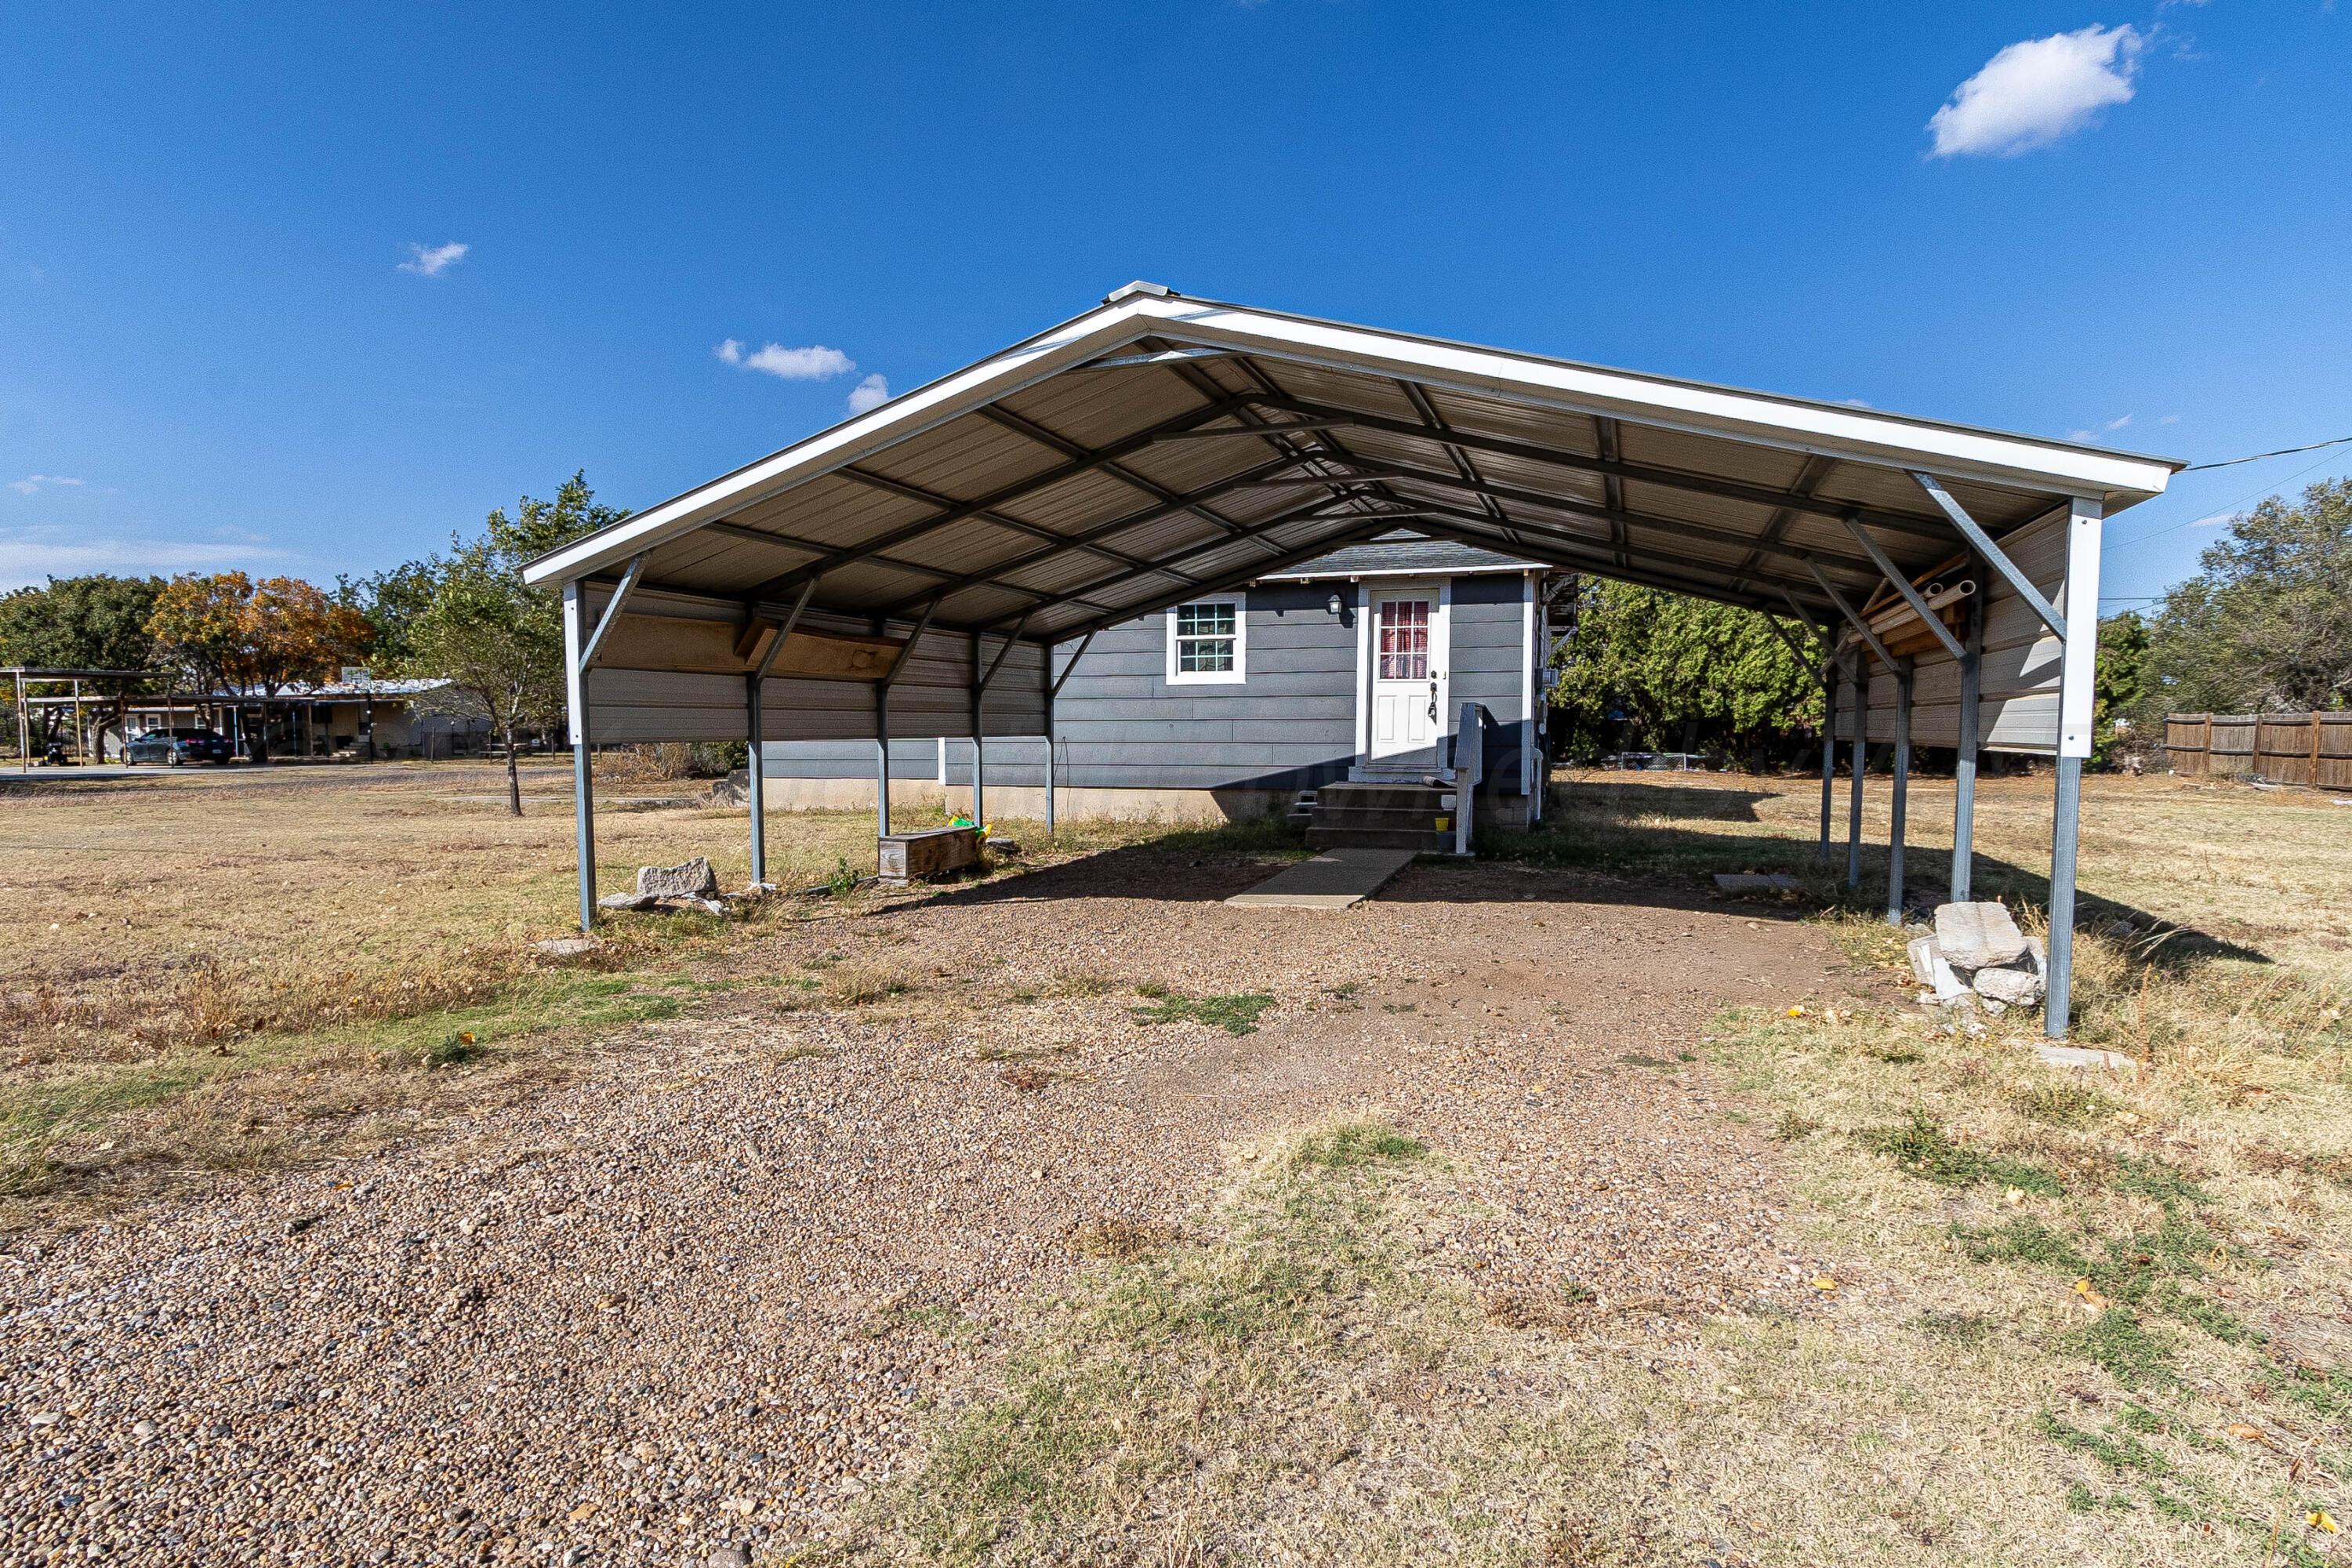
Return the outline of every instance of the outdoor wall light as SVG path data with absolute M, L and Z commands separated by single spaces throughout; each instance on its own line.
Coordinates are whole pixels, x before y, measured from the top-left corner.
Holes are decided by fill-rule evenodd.
M 1339 593 L 1333 592 L 1328 597 L 1326 607 L 1328 614 L 1336 617 L 1343 615 L 1345 608 L 1343 598 Z

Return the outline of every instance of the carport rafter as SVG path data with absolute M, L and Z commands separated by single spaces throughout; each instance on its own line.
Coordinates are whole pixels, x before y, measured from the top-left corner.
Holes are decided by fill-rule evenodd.
M 993 575 L 1021 571 L 1064 552 L 1066 548 L 1150 524 L 1184 510 L 1181 505 L 1162 503 L 1087 529 L 1065 541 L 1001 561 L 982 570 L 948 576 L 944 582 L 950 591 L 991 582 Z M 1211 499 L 1249 487 L 1258 479 L 1276 475 L 1308 458 L 1294 454 L 1213 482 L 1192 493 L 1198 499 Z M 927 599 L 929 590 L 886 605 L 882 613 L 897 616 Z M 1160 574 L 1181 578 L 1184 574 L 1171 568 L 1164 558 L 1150 566 Z M 1100 579 L 1081 585 L 1081 592 L 1099 587 Z M 1208 542 L 1217 544 L 1229 542 L 1229 537 Z
M 1496 531 L 1481 535 L 1516 549 L 1533 550 L 1531 542 L 1541 541 L 1559 548 L 1591 551 L 1599 560 L 1577 563 L 1574 570 L 1616 569 L 1621 557 L 1628 568 L 1647 565 L 1652 571 L 1688 568 L 1691 563 L 1634 545 L 1619 549 L 1609 540 L 1566 533 L 1524 519 L 1517 524 L 1517 540 Z M 1485 513 L 1408 495 L 1401 499 L 1401 504 L 1419 509 L 1423 515 L 1444 520 L 1451 525 L 1468 529 L 1493 524 Z M 1675 588 L 1677 592 L 1701 592 L 1727 603 L 1750 608 L 1758 601 L 1721 584 L 1697 579 L 1683 579 L 1691 586 Z M 1794 579 L 1752 573 L 1755 579 L 1780 589 L 1804 589 L 1807 585 Z
M 1059 595 L 983 573 L 961 575 L 943 568 L 878 551 L 865 560 L 939 582 L 956 582 L 961 586 L 980 585 L 1020 595 L 1042 604 L 1054 602 Z M 772 545 L 816 557 L 834 548 L 804 538 L 728 523 L 707 524 L 702 530 L 749 543 Z M 938 590 L 929 586 L 907 602 L 918 604 Z M 1100 552 L 1110 558 L 1141 564 L 1140 560 L 1112 552 Z M 646 584 L 657 591 L 676 592 L 680 590 L 662 584 Z
M 1319 496 L 1297 507 L 1254 521 L 1246 536 L 1222 536 L 1199 542 L 1177 551 L 1168 559 L 1188 563 L 1195 557 L 1229 549 L 1241 542 L 1254 542 L 1275 530 L 1318 519 L 1319 509 L 1331 503 L 1332 497 Z M 1081 584 L 1084 591 L 1099 593 L 1154 574 L 1154 571 L 1139 569 Z M 1090 624 L 1108 626 L 1147 613 L 1168 603 L 1181 602 L 1182 595 L 1174 599 L 1159 601 L 1152 605 L 1118 612 Z M 1250 581 L 1246 574 L 1237 580 L 1223 576 L 1205 584 L 1196 580 L 1187 585 L 1187 592 L 1207 593 L 1234 581 Z M 1258 575 L 1280 569 L 1269 562 L 1253 563 Z M 1013 617 L 1007 615 L 982 624 L 984 629 L 996 629 Z M 1066 629 L 1056 634 L 1060 641 L 1079 635 L 1078 629 Z
M 904 499 L 947 509 L 960 504 L 954 498 L 933 491 L 925 487 L 870 472 L 854 465 L 835 471 L 843 476 Z M 1045 527 L 993 509 L 973 514 L 975 519 L 1032 538 L 1051 542 L 1061 547 L 1072 547 L 1067 538 Z M 1105 545 L 1090 542 L 1076 547 L 1129 564 L 1142 564 L 1141 559 Z M 898 558 L 878 555 L 873 558 L 892 563 L 914 565 Z M 916 567 L 943 577 L 951 574 L 937 567 Z
M 1192 428 L 1230 412 L 1239 400 L 1231 400 L 1190 410 L 1090 453 L 1085 457 L 1011 483 L 976 500 L 955 503 L 932 515 L 887 531 L 881 538 L 856 546 L 845 546 L 815 562 L 756 585 L 745 596 L 759 599 L 798 586 L 800 583 L 972 518 L 1093 470 L 1149 447 L 1158 436 L 1170 431 Z
M 1799 550 L 1786 545 L 1756 543 L 1749 536 L 1706 524 L 1640 513 L 1607 510 L 1594 504 L 1428 469 L 1385 459 L 1350 458 L 1361 472 L 1347 477 L 1370 481 L 1388 479 L 1469 491 L 1511 500 L 1519 505 L 1613 523 L 1620 531 L 1633 528 L 1675 534 L 1807 563 L 1825 564 L 1868 578 L 1878 571 L 1872 559 L 1821 550 Z M 1276 488 L 1314 483 L 1319 476 L 1275 477 L 1256 482 L 1262 488 Z M 1621 532 L 1611 537 L 1612 547 L 1622 552 L 1633 549 L 1630 539 Z M 1717 569 L 1733 571 L 1727 564 Z
M 1259 405 L 1306 417 L 1340 420 L 1356 427 L 1440 444 L 1453 439 L 1468 449 L 1768 507 L 1782 508 L 1839 521 L 1851 517 L 1872 526 L 1927 538 L 1943 538 L 1945 530 L 1931 518 L 1822 500 L 1784 489 L 1620 459 L 1612 460 L 1511 438 L 1439 429 L 1372 413 L 1286 396 L 1253 399 Z

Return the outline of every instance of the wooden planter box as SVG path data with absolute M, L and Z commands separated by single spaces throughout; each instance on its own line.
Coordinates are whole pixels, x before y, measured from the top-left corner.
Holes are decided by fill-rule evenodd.
M 898 882 L 950 875 L 982 864 L 980 836 L 972 827 L 947 827 L 927 831 L 883 836 L 877 839 L 878 876 L 885 881 Z

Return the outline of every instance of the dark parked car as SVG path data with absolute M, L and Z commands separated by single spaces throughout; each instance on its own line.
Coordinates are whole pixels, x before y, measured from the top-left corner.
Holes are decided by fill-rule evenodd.
M 125 761 L 131 763 L 155 762 L 174 765 L 201 763 L 228 764 L 233 755 L 230 741 L 209 728 L 183 728 L 151 731 L 131 740 L 125 750 Z

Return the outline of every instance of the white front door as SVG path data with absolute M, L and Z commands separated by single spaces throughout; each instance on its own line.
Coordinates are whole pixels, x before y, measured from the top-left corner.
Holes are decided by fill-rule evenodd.
M 1436 585 L 1374 590 L 1370 595 L 1369 760 L 1435 763 L 1437 740 L 1444 731 L 1444 721 L 1447 646 L 1445 605 Z

